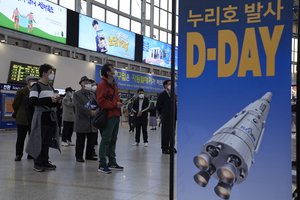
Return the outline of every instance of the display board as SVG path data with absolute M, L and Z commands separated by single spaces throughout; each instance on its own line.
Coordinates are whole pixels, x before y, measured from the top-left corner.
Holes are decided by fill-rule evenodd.
M 98 52 L 131 60 L 135 60 L 135 33 L 130 32 L 125 30 L 92 18 L 84 15 L 79 14 L 79 47 L 82 48 Z
M 0 26 L 10 29 L 25 33 L 60 43 L 66 43 L 66 35 L 67 15 L 66 9 L 62 7 L 48 1 L 44 0 L 0 0 Z
M 291 51 L 293 11 L 292 7 L 293 1 L 272 0 L 260 1 L 247 0 L 243 1 L 235 0 L 227 1 L 209 0 L 197 1 L 188 0 L 180 1 L 179 26 L 179 81 L 178 122 L 177 188 L 177 200 L 191 200 L 197 198 L 208 200 L 228 199 L 233 200 L 277 200 L 292 199 L 291 160 Z
M 160 41 L 149 38 L 144 36 L 143 39 L 143 62 L 149 64 L 158 66 L 166 68 L 171 68 L 171 45 Z M 175 47 L 175 69 L 178 69 L 178 49 L 179 48 Z

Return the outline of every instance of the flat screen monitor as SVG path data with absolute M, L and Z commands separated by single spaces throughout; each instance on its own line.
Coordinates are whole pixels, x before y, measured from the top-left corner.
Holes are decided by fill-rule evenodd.
M 79 19 L 79 47 L 82 48 L 94 51 L 101 53 L 119 57 L 131 60 L 135 60 L 135 33 L 110 25 L 98 20 L 80 14 Z
M 65 44 L 66 40 L 67 10 L 64 8 L 48 1 L 44 0 L 0 0 L 0 26 L 17 31 L 42 38 L 61 43 Z
M 143 62 L 149 64 L 166 68 L 171 68 L 171 45 L 163 42 L 146 37 L 143 37 Z M 178 69 L 178 64 L 177 60 L 178 56 L 178 49 L 176 46 L 175 51 L 175 69 Z

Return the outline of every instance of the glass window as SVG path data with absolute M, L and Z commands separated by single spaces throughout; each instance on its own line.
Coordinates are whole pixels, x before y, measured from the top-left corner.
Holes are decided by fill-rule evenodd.
M 160 27 L 167 29 L 168 27 L 167 22 L 168 24 L 167 16 L 168 18 L 167 12 L 163 10 L 160 9 Z
M 171 44 L 172 42 L 172 34 L 170 33 L 168 33 L 168 43 Z
M 160 41 L 161 41 L 166 43 L 167 41 L 167 32 L 160 30 Z
M 92 17 L 100 20 L 104 22 L 105 22 L 105 9 L 98 7 L 100 6 L 92 5 Z
M 105 5 L 105 0 L 94 0 L 96 1 Z
M 159 25 L 159 8 L 158 7 L 154 7 L 154 25 L 160 26 Z
M 158 40 L 159 38 L 159 33 L 158 29 L 154 28 L 153 31 L 153 39 L 154 39 Z
M 150 26 L 147 26 L 146 24 L 145 29 L 145 36 L 150 37 Z
M 172 12 L 172 0 L 169 0 L 168 4 L 169 6 L 168 7 L 168 11 L 171 12 Z
M 81 0 L 81 4 L 80 13 L 85 14 L 86 14 L 87 6 L 87 5 L 86 1 L 82 0 Z
M 75 0 L 60 0 L 60 5 L 65 7 L 71 10 L 75 10 Z
M 172 28 L 172 14 L 170 13 L 168 13 L 168 30 L 170 30 L 171 32 Z
M 154 0 L 154 5 L 159 7 L 160 5 L 159 4 L 159 0 Z
M 131 1 L 132 5 L 131 10 L 131 15 L 140 19 L 141 19 L 141 0 L 133 0 Z
M 108 0 L 107 2 L 107 6 L 109 6 L 110 7 L 118 10 L 118 6 L 119 0 Z
M 56 4 L 58 4 L 58 0 L 47 0 Z
M 151 16 L 151 8 L 150 4 L 147 3 L 146 6 L 146 20 L 150 20 Z
M 123 1 L 120 0 L 120 10 L 119 8 L 120 11 L 130 15 L 130 0 L 121 0 Z
M 141 23 L 137 22 L 138 21 L 131 20 L 131 32 L 134 32 L 138 34 L 141 34 Z
M 167 10 L 168 8 L 168 0 L 163 0 L 159 3 L 161 3 L 160 6 L 160 8 Z
M 106 22 L 113 25 L 118 26 L 118 15 L 115 13 L 111 12 L 107 10 L 106 17 Z
M 120 14 L 119 16 L 119 27 L 123 28 L 127 30 L 130 30 L 130 19 L 122 16 Z

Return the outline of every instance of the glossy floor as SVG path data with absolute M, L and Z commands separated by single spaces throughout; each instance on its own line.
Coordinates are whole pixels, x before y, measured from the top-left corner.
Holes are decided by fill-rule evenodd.
M 75 151 L 75 147 L 62 147 L 61 155 L 58 151 L 50 149 L 50 159 L 58 168 L 54 171 L 48 171 L 40 173 L 33 171 L 33 160 L 27 160 L 25 154 L 20 162 L 14 162 L 16 134 L 16 131 L 0 131 L 0 200 L 79 200 L 83 199 L 88 200 L 162 200 L 169 200 L 169 156 L 161 154 L 160 143 L 160 130 L 149 130 L 149 147 L 144 147 L 142 143 L 138 146 L 132 146 L 134 139 L 134 134 L 128 132 L 128 127 L 121 127 L 118 138 L 117 147 L 117 162 L 121 165 L 125 167 L 124 171 L 114 172 L 111 174 L 102 174 L 97 172 L 98 165 L 98 161 L 87 161 L 83 163 L 76 162 L 74 157 Z M 74 133 L 73 140 L 75 141 Z

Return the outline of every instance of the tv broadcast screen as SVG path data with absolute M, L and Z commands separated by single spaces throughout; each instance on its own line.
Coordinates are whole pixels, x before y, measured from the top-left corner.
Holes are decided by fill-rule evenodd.
M 171 45 L 163 42 L 146 37 L 143 37 L 143 62 L 146 63 L 166 68 L 171 68 Z M 175 69 L 178 69 L 178 47 L 175 47 Z
M 0 26 L 17 31 L 42 38 L 61 43 L 66 44 L 66 39 L 67 9 L 45 0 L 0 0 Z
M 135 33 L 110 25 L 98 20 L 80 14 L 79 19 L 79 47 L 82 48 L 98 52 L 131 60 L 135 60 Z

